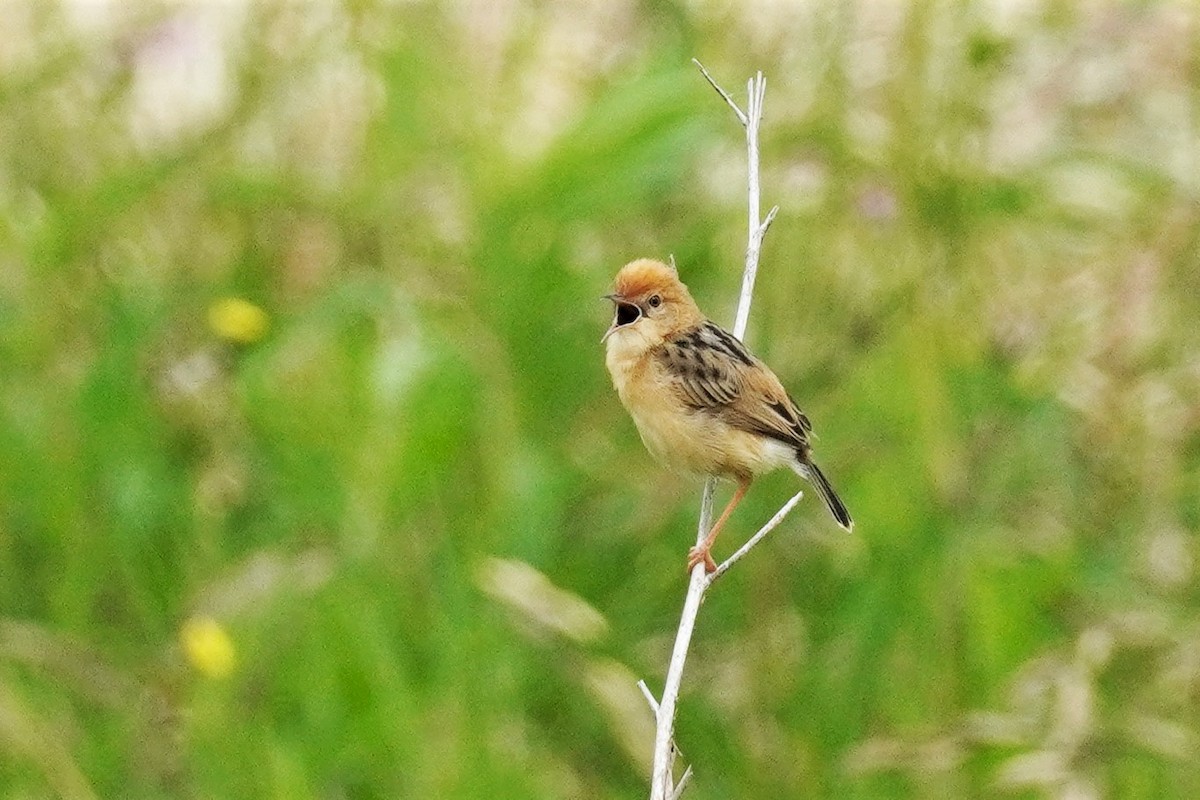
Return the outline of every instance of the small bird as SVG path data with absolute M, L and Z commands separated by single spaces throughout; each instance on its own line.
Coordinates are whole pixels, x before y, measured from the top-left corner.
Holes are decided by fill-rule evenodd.
M 669 468 L 686 474 L 733 479 L 738 485 L 730 501 L 703 541 L 688 552 L 688 572 L 702 561 L 710 574 L 717 569 L 710 550 L 720 530 L 757 476 L 786 465 L 813 485 L 842 529 L 851 530 L 854 525 L 844 504 L 812 459 L 810 441 L 812 426 L 772 371 L 731 334 L 705 317 L 672 267 L 652 259 L 638 259 L 624 266 L 615 277 L 613 293 L 605 296 L 615 304 L 615 318 L 601 340 L 606 346 L 606 364 L 623 405 L 630 413 L 644 443 L 654 457 Z

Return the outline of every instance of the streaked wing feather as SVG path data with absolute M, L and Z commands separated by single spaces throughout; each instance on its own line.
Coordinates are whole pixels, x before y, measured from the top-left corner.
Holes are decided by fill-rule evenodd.
M 741 371 L 727 358 L 720 358 L 705 341 L 698 331 L 684 333 L 665 343 L 659 354 L 671 383 L 681 395 L 687 405 L 697 410 L 715 412 L 733 402 L 743 393 L 743 382 Z
M 660 350 L 659 357 L 671 384 L 686 404 L 696 410 L 717 416 L 733 427 L 768 437 L 799 448 L 807 447 L 811 423 L 797 407 L 773 373 L 750 353 L 741 342 L 712 322 L 707 322 L 695 328 L 682 332 L 666 342 Z
M 739 408 L 730 407 L 724 414 L 727 421 L 735 427 L 769 437 L 798 448 L 807 448 L 809 444 L 808 428 L 803 424 L 808 421 L 785 394 L 782 401 L 763 394 L 761 403 L 746 404 Z

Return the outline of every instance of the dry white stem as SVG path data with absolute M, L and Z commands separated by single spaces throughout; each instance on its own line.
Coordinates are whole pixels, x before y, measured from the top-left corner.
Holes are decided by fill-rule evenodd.
M 653 694 L 644 680 L 639 680 L 637 684 L 656 719 L 659 712 L 659 705 Z M 690 779 L 691 771 L 690 766 L 685 772 L 679 783 L 675 788 L 675 792 L 672 796 L 677 797 L 686 781 Z M 671 746 L 672 752 L 682 757 L 683 755 L 672 739 Z M 670 771 L 668 771 L 668 780 L 670 780 Z
M 684 665 L 702 598 L 711 581 L 700 562 L 693 568 L 661 699 L 658 704 L 655 744 L 651 782 L 651 800 L 676 800 L 682 793 L 693 771 L 689 765 L 678 786 L 672 786 L 671 769 L 674 753 L 672 738 L 676 707 Z M 760 218 L 758 130 L 762 115 L 766 83 L 761 71 L 748 82 L 748 113 L 743 112 L 698 60 L 692 59 L 706 79 L 734 111 L 746 132 L 748 160 L 748 235 L 745 266 L 733 333 L 740 339 L 744 337 L 749 315 L 762 241 L 779 208 L 772 208 L 765 220 Z M 701 505 L 697 539 L 698 546 L 711 526 L 715 479 L 709 479 L 705 485 Z M 774 519 L 723 566 L 726 570 L 775 527 L 799 498 L 795 497 Z
M 727 103 L 735 113 L 743 126 L 747 126 L 748 122 L 746 115 L 737 105 L 730 95 L 714 80 L 710 74 L 698 59 L 693 58 L 692 61 L 700 70 L 708 82 L 721 96 Z
M 639 680 L 637 684 L 656 718 L 658 717 L 659 706 L 657 701 L 644 680 Z
M 803 491 L 797 493 L 778 510 L 775 515 L 734 553 L 722 563 L 718 567 L 707 579 L 707 586 L 710 586 L 744 556 L 768 534 L 777 527 L 803 497 Z
M 758 241 L 761 247 L 761 242 L 765 236 L 767 230 L 777 214 L 779 210 L 779 206 L 775 205 L 770 210 L 758 230 L 757 237 Z
M 671 770 L 674 752 L 672 741 L 676 705 L 685 661 L 701 600 L 707 584 L 704 563 L 700 562 L 692 570 L 680 624 L 677 634 L 658 711 L 652 774 L 651 800 L 666 800 L 674 791 Z M 712 498 L 716 481 L 710 478 L 705 484 L 698 527 L 697 544 L 701 542 L 711 526 Z
M 748 159 L 748 237 L 741 293 L 733 330 L 733 334 L 739 339 L 743 338 L 746 330 L 757 272 L 762 240 L 773 214 L 769 215 L 765 223 L 760 217 L 759 157 L 758 134 L 763 111 L 766 82 L 760 70 L 747 84 L 749 103 L 747 117 L 744 121 L 746 135 Z
M 674 789 L 670 796 L 670 800 L 679 800 L 682 794 L 693 775 L 693 771 L 691 766 L 688 766 L 684 773 L 681 777 L 679 782 Z

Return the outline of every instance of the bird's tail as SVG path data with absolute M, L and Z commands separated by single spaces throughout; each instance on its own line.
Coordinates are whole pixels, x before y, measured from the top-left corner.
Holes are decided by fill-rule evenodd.
M 838 525 L 847 531 L 853 531 L 853 521 L 848 511 L 838 495 L 816 464 L 806 459 L 799 459 L 795 467 L 795 471 L 811 483 L 827 506 Z

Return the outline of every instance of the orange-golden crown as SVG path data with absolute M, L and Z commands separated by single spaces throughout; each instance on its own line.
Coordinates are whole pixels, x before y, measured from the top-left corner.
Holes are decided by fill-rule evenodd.
M 664 263 L 651 259 L 638 259 L 627 264 L 618 273 L 614 282 L 614 294 L 621 299 L 634 304 L 639 304 L 652 295 L 657 294 L 668 303 L 681 303 L 694 307 L 694 302 L 685 284 L 681 282 L 675 269 Z

